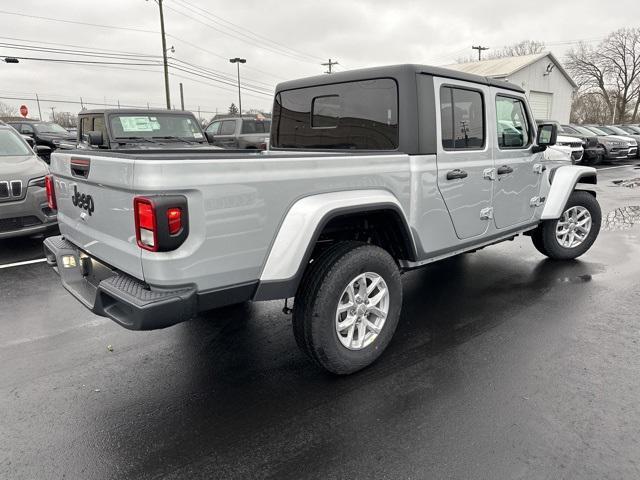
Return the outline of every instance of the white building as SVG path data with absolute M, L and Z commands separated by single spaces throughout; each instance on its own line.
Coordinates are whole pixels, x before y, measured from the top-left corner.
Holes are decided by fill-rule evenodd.
M 451 69 L 507 81 L 522 87 L 526 91 L 535 119 L 546 120 L 556 120 L 562 123 L 568 123 L 569 119 L 573 94 L 578 89 L 576 84 L 550 51 L 538 54 L 510 57 L 449 65 L 445 67 Z

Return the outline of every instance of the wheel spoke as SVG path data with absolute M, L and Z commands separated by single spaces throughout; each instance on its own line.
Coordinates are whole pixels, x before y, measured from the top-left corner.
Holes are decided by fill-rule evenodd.
M 354 315 L 350 315 L 352 316 L 347 316 L 344 321 L 338 323 L 337 328 L 339 332 L 341 332 L 350 327 L 355 323 L 357 317 Z
M 344 343 L 348 346 L 351 346 L 353 339 L 355 328 L 356 326 L 354 321 L 351 325 L 348 331 L 347 336 Z
M 374 323 L 367 319 L 365 321 L 366 326 L 368 329 L 376 334 L 379 334 L 381 330 L 381 329 L 377 327 Z
M 349 310 L 353 308 L 355 304 L 353 302 L 349 301 L 348 303 L 342 304 L 339 305 L 337 311 L 338 314 L 344 313 L 344 312 Z
M 376 306 L 373 306 L 368 309 L 368 312 L 373 314 L 377 316 L 378 318 L 385 319 L 387 314 L 382 310 Z
M 381 277 L 377 277 L 375 278 L 374 278 L 369 286 L 368 285 L 367 291 L 367 295 L 369 295 L 376 287 L 380 282 L 382 279 Z
M 380 289 L 378 293 L 373 297 L 369 298 L 370 305 L 377 306 L 378 306 L 380 302 L 384 299 L 387 294 L 387 290 L 385 289 Z

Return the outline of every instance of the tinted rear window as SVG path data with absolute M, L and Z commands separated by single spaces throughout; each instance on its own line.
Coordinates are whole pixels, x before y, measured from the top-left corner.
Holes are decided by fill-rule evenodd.
M 275 98 L 273 125 L 274 130 L 273 147 L 280 148 L 352 149 L 375 150 L 394 150 L 398 148 L 398 91 L 396 82 L 390 78 L 378 79 L 304 88 L 279 93 Z
M 265 133 L 269 133 L 270 129 L 270 122 L 268 121 L 243 119 L 241 133 L 244 134 Z

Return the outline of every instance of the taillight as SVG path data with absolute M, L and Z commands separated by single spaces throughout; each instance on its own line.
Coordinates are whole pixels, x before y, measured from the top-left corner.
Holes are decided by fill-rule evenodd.
M 171 235 L 175 235 L 179 233 L 182 228 L 181 209 L 176 207 L 168 209 L 166 213 L 168 221 L 168 230 Z
M 134 211 L 137 246 L 150 251 L 166 251 L 175 250 L 184 242 L 188 235 L 188 217 L 187 198 L 181 195 L 157 195 L 159 196 L 134 197 Z
M 53 210 L 57 210 L 57 204 L 55 192 L 53 176 L 48 174 L 45 178 L 45 186 L 47 199 L 48 207 Z
M 151 200 L 144 197 L 136 197 L 134 200 L 134 209 L 136 232 L 137 244 L 142 248 L 151 251 L 158 251 L 157 232 L 157 225 L 154 205 Z

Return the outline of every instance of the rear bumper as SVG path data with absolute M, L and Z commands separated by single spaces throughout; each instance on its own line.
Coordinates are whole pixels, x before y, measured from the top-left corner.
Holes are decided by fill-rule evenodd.
M 78 300 L 95 314 L 110 318 L 120 325 L 131 330 L 151 330 L 165 328 L 190 319 L 199 312 L 246 301 L 253 298 L 258 282 L 251 282 L 212 291 L 200 292 L 193 286 L 184 286 L 164 288 L 154 288 L 139 280 L 112 268 L 87 254 L 60 235 L 44 239 L 44 250 L 48 263 L 60 276 L 63 286 Z
M 95 314 L 110 318 L 125 328 L 135 330 L 149 330 L 163 328 L 188 320 L 194 316 L 197 310 L 196 287 L 186 287 L 167 290 L 152 289 L 144 283 L 121 272 L 116 271 L 86 254 L 61 236 L 45 238 L 44 249 L 48 264 L 59 274 L 63 285 L 72 295 Z

